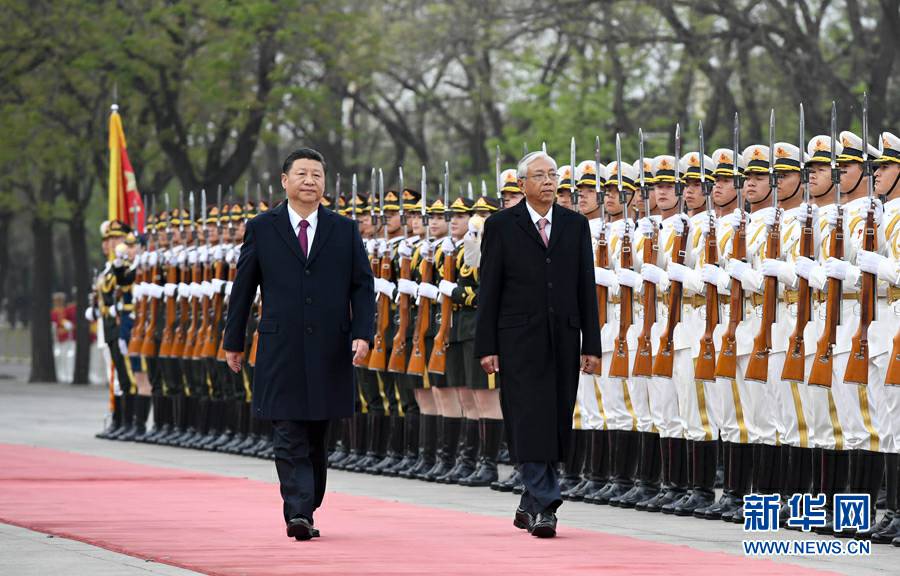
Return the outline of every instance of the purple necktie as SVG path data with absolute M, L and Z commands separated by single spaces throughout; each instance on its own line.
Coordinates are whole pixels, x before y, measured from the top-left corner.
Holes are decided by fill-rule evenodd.
M 307 230 L 310 224 L 307 220 L 301 220 L 299 225 L 300 229 L 298 236 L 302 252 L 303 252 L 304 256 L 308 256 L 308 243 Z
M 549 244 L 549 240 L 545 229 L 549 221 L 545 218 L 540 218 L 537 223 L 539 229 L 539 233 L 543 242 L 545 244 L 545 248 Z

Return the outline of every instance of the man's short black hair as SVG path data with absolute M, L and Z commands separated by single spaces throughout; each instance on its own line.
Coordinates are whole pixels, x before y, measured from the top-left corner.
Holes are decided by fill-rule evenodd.
M 303 159 L 309 159 L 317 161 L 322 164 L 323 172 L 327 173 L 327 165 L 324 156 L 316 150 L 311 148 L 300 148 L 288 155 L 283 164 L 283 173 L 287 174 L 296 160 Z

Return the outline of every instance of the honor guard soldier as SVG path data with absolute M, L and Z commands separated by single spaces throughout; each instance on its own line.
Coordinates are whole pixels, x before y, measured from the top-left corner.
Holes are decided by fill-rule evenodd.
M 558 168 L 558 181 L 556 201 L 560 206 L 574 210 L 572 199 L 572 195 L 574 191 L 573 166 L 565 165 Z

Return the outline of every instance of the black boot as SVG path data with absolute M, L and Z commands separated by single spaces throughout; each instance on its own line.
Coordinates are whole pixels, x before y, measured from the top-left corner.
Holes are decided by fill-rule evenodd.
M 559 482 L 561 491 L 566 492 L 572 489 L 582 481 L 581 475 L 588 446 L 588 431 L 580 430 L 573 430 L 570 435 L 569 448 L 566 455 L 566 458 L 562 464 L 562 471 Z
M 813 527 L 814 533 L 826 535 L 834 535 L 833 527 L 834 513 L 834 495 L 838 493 L 846 493 L 850 469 L 850 452 L 845 450 L 823 450 L 821 489 L 826 498 L 825 510 L 826 516 L 825 525 Z
M 356 472 L 364 472 L 374 466 L 384 458 L 386 448 L 388 439 L 388 427 L 390 423 L 390 417 L 385 415 L 375 414 L 368 414 L 368 442 L 367 451 L 364 457 L 352 468 L 347 469 Z
M 394 477 L 398 476 L 403 472 L 413 467 L 417 461 L 419 445 L 420 417 L 420 413 L 407 413 L 403 419 L 403 458 L 393 466 L 383 472 L 384 475 Z
M 585 459 L 585 468 L 583 473 L 584 481 L 566 493 L 562 493 L 563 499 L 571 501 L 583 501 L 588 495 L 596 493 L 605 486 L 609 480 L 609 432 L 605 430 L 591 430 L 588 455 Z
M 613 456 L 613 482 L 610 488 L 593 498 L 590 503 L 602 505 L 609 504 L 612 499 L 620 497 L 627 493 L 633 486 L 640 452 L 640 437 L 637 431 L 625 431 L 621 430 L 614 433 L 619 437 L 616 443 L 616 450 Z
M 716 462 L 717 446 L 715 441 L 695 441 L 693 449 L 692 473 L 693 483 L 691 493 L 688 499 L 674 507 L 673 513 L 677 516 L 692 516 L 695 510 L 710 507 L 714 502 L 714 488 L 716 472 Z
M 618 430 L 607 430 L 607 437 L 606 455 L 607 476 L 605 482 L 594 490 L 584 494 L 583 501 L 592 504 L 599 504 L 601 500 L 608 502 L 604 497 L 606 493 L 613 489 L 615 485 L 615 459 L 619 444 L 627 441 L 625 436 L 621 435 Z
M 715 488 L 717 489 L 724 488 L 725 478 L 725 463 L 727 456 L 726 448 L 723 441 L 717 439 L 717 458 L 716 473 Z
M 671 514 L 676 503 L 686 496 L 688 487 L 688 441 L 683 438 L 668 438 L 668 459 L 669 471 L 668 475 L 669 485 L 662 497 L 653 505 L 646 506 L 645 510 L 649 512 L 660 512 Z
M 398 463 L 402 460 L 404 440 L 404 417 L 397 415 L 393 415 L 389 417 L 389 428 L 386 454 L 380 461 L 366 470 L 367 474 L 380 475 Z
M 736 461 L 732 463 L 735 473 L 735 480 L 733 488 L 734 494 L 738 501 L 738 506 L 732 511 L 723 511 L 721 520 L 728 522 L 739 523 L 744 523 L 743 508 L 743 497 L 751 492 L 753 473 L 753 454 L 755 445 L 738 443 L 733 446 L 735 451 Z
M 135 397 L 135 410 L 134 425 L 135 435 L 133 439 L 136 442 L 144 442 L 149 434 L 147 427 L 147 423 L 151 409 L 151 402 L 152 398 L 149 396 L 139 395 Z
M 137 396 L 134 394 L 123 395 L 124 401 L 123 425 L 121 433 L 115 435 L 113 438 L 122 441 L 132 441 L 137 436 L 136 425 Z
M 885 458 L 886 496 L 885 500 L 886 510 L 885 515 L 879 525 L 879 529 L 873 531 L 870 539 L 874 544 L 889 544 L 895 539 L 900 538 L 900 514 L 897 509 L 900 504 L 898 500 L 898 466 L 900 466 L 900 455 L 894 453 L 884 454 Z
M 503 421 L 495 419 L 480 419 L 479 423 L 480 427 L 480 456 L 477 468 L 472 474 L 458 481 L 461 486 L 474 487 L 482 487 L 489 486 L 498 479 L 497 459 L 503 432 Z
M 182 394 L 177 396 L 172 396 L 168 398 L 169 408 L 171 416 L 171 425 L 169 433 L 159 438 L 157 443 L 163 445 L 173 445 L 173 441 L 184 433 L 184 417 L 185 407 L 184 409 L 185 398 Z
M 456 461 L 456 455 L 459 444 L 461 430 L 463 423 L 463 419 L 456 417 L 441 417 L 438 435 L 438 447 L 435 464 L 431 469 L 417 478 L 430 482 L 435 482 L 439 477 L 443 477 L 453 469 Z
M 461 479 L 471 475 L 475 468 L 475 463 L 479 442 L 479 421 L 471 419 L 464 419 L 464 432 L 458 449 L 456 461 L 454 467 L 446 474 L 437 478 L 435 482 L 446 484 L 457 484 Z
M 366 441 L 368 433 L 368 422 L 367 415 L 362 413 L 355 413 L 350 420 L 350 448 L 347 458 L 336 464 L 336 469 L 347 470 L 352 469 L 365 455 L 367 443 Z
M 786 502 L 795 494 L 804 494 L 808 493 L 815 494 L 812 490 L 813 461 L 815 454 L 814 448 L 788 447 L 789 457 L 781 489 L 782 501 L 785 502 L 780 515 L 781 525 L 790 530 L 799 530 L 800 528 L 787 525 L 787 521 L 790 517 L 790 507 Z
M 639 503 L 648 501 L 659 493 L 660 487 L 660 469 L 661 465 L 660 452 L 660 438 L 658 433 L 650 432 L 639 433 L 640 446 L 638 468 L 638 480 L 631 489 L 625 495 L 610 500 L 610 505 L 625 508 L 634 508 Z
M 740 498 L 735 495 L 736 490 L 735 483 L 737 472 L 736 466 L 739 453 L 734 444 L 730 442 L 720 442 L 723 446 L 723 462 L 724 476 L 723 493 L 719 501 L 708 507 L 694 510 L 694 516 L 700 518 L 712 520 L 720 520 L 724 512 L 732 512 L 740 506 Z
M 420 414 L 419 419 L 419 431 L 418 440 L 419 446 L 417 459 L 411 467 L 404 471 L 400 472 L 399 476 L 404 478 L 413 479 L 426 472 L 434 466 L 437 441 L 437 429 L 439 421 L 439 416 L 435 415 Z
M 850 486 L 850 493 L 869 494 L 870 498 L 870 528 L 866 530 L 858 530 L 849 532 L 849 535 L 859 539 L 869 540 L 879 525 L 876 521 L 877 502 L 878 494 L 883 484 L 885 465 L 885 455 L 879 452 L 859 450 L 856 457 L 860 460 L 860 465 L 853 468 L 858 470 L 856 478 L 852 479 Z M 841 537 L 848 535 L 848 530 L 840 532 Z
M 103 439 L 109 439 L 119 431 L 122 425 L 122 416 L 124 408 L 121 396 L 115 396 L 113 404 L 114 404 L 112 413 L 110 415 L 109 423 L 105 429 L 95 435 L 96 438 Z
M 154 443 L 154 439 L 161 433 L 166 418 L 164 414 L 164 408 L 161 401 L 163 399 L 161 395 L 153 393 L 150 397 L 150 402 L 153 419 L 153 426 L 135 440 L 142 443 Z

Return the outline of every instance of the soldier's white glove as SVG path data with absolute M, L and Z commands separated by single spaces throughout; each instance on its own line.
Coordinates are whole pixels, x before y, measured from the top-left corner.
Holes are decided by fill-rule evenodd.
M 423 259 L 428 261 L 432 261 L 433 253 L 432 243 L 428 241 L 424 241 L 426 242 L 422 242 L 420 249 L 420 254 Z
M 394 293 L 395 285 L 394 283 L 382 278 L 375 278 L 375 282 L 374 286 L 377 293 L 383 294 L 389 298 L 393 298 Z
M 202 281 L 200 284 L 200 293 L 202 297 L 209 297 L 212 295 L 210 283 L 209 281 Z
M 744 289 L 759 293 L 761 292 L 762 276 L 747 263 L 733 258 L 730 263 L 728 271 L 731 277 L 741 282 Z
M 668 278 L 666 272 L 658 266 L 648 263 L 644 263 L 641 268 L 641 276 L 642 280 L 650 282 L 656 285 L 664 284 L 668 285 Z
M 144 282 L 138 283 L 133 285 L 132 292 L 132 296 L 135 302 L 143 296 L 144 292 Z
M 224 292 L 226 297 L 229 297 L 232 291 L 233 285 L 233 281 L 228 281 L 230 282 L 226 282 Z
M 398 246 L 398 253 L 400 257 L 405 258 L 411 258 L 413 253 L 413 249 L 411 245 L 405 240 L 401 240 Z
M 191 298 L 198 299 L 202 299 L 203 295 L 203 286 L 199 283 L 191 283 L 190 288 Z
M 390 255 L 390 249 L 387 243 L 384 239 L 378 240 L 377 249 L 378 256 L 382 258 L 386 257 Z
M 658 226 L 656 221 L 648 217 L 644 217 L 639 219 L 637 224 L 641 235 L 645 237 L 649 237 L 658 230 Z
M 824 207 L 821 211 L 821 216 L 827 223 L 832 229 L 836 226 L 838 214 L 838 208 L 836 204 L 831 204 Z M 841 212 L 843 217 L 844 213 L 842 208 Z
M 154 299 L 161 299 L 164 294 L 164 290 L 163 286 L 153 284 L 151 287 L 152 292 L 151 295 Z
M 892 284 L 898 285 L 900 278 L 900 272 L 895 262 L 877 253 L 863 250 L 857 251 L 857 266 L 864 272 L 874 274 L 880 278 L 887 281 Z
M 453 292 L 456 288 L 458 284 L 445 280 L 441 280 L 438 286 L 439 291 L 446 297 L 451 297 Z
M 641 275 L 630 269 L 624 268 L 617 269 L 617 281 L 620 286 L 627 286 L 636 289 L 640 289 L 642 280 Z
M 851 266 L 848 262 L 831 257 L 826 260 L 825 265 L 824 265 L 826 276 L 843 281 L 847 279 L 850 274 L 850 270 Z
M 799 207 L 797 219 L 801 226 L 805 226 L 807 217 L 809 211 L 807 203 L 803 202 Z M 812 222 L 816 222 L 819 214 L 819 207 L 813 203 L 812 208 Z
M 874 222 L 876 226 L 880 226 L 882 224 L 883 216 L 883 205 L 881 201 L 877 198 L 873 198 L 872 202 L 874 207 Z M 869 207 L 868 205 L 865 205 L 865 210 L 862 214 L 867 214 Z
M 616 273 L 608 269 L 600 267 L 594 267 L 595 280 L 595 284 L 609 288 L 618 288 L 618 282 Z
M 86 307 L 84 314 L 84 318 L 89 322 L 94 322 L 95 320 L 95 309 L 92 307 L 88 307 L 87 309 Z
M 680 236 L 684 234 L 690 228 L 688 220 L 682 214 L 672 219 L 673 230 L 676 234 Z
M 775 277 L 788 288 L 792 288 L 796 285 L 797 277 L 792 265 L 786 262 L 780 260 L 767 258 L 763 260 L 761 267 L 761 272 L 764 276 L 771 277 Z
M 159 255 L 157 251 L 154 251 L 147 254 L 147 264 L 151 267 L 155 267 L 158 263 L 159 259 Z
M 210 281 L 211 291 L 213 295 L 221 293 L 222 288 L 226 282 L 220 279 L 215 278 Z
M 109 315 L 112 317 L 116 317 L 117 315 L 117 310 L 116 306 L 112 306 L 108 308 L 109 312 Z
M 776 217 L 776 210 L 772 207 L 767 207 L 760 211 L 759 217 L 766 227 L 770 228 L 774 226 L 775 221 Z M 783 210 L 779 208 L 777 212 L 777 215 L 780 219 L 783 213 Z
M 731 228 L 736 230 L 739 226 L 742 218 L 743 212 L 739 209 L 735 209 L 733 212 L 722 217 L 723 224 L 729 225 Z
M 456 248 L 455 244 L 452 239 L 448 236 L 443 239 L 441 244 L 441 248 L 444 255 L 452 255 Z
M 714 285 L 718 293 L 725 294 L 730 293 L 730 276 L 721 267 L 711 264 L 704 264 L 700 273 L 702 282 Z
M 172 297 L 176 292 L 178 285 L 173 283 L 166 283 L 163 287 L 164 294 L 168 297 Z
M 213 248 L 212 253 L 212 259 L 215 261 L 220 261 L 224 259 L 225 249 L 222 245 L 218 245 Z
M 368 239 L 366 242 L 366 250 L 369 255 L 374 255 L 378 245 L 378 241 L 375 239 Z
M 431 300 L 435 300 L 439 297 L 440 292 L 436 286 L 432 284 L 423 282 L 418 284 L 417 294 L 419 298 L 423 297 Z
M 192 250 L 188 253 L 187 258 L 187 263 L 191 265 L 197 264 L 198 260 L 198 254 L 196 250 Z
M 185 299 L 189 299 L 191 295 L 191 289 L 189 284 L 185 283 L 178 283 L 178 298 Z
M 702 217 L 698 218 L 698 225 L 701 231 L 701 235 L 705 237 L 708 236 L 710 229 L 710 222 L 716 223 L 716 217 L 714 212 L 707 211 L 702 214 Z
M 208 245 L 202 245 L 199 249 L 198 255 L 198 259 L 200 263 L 205 263 L 209 261 L 209 257 L 210 251 Z
M 233 265 L 237 262 L 239 254 L 239 248 L 232 248 L 227 251 L 226 257 L 226 261 L 229 265 Z
M 402 294 L 406 294 L 414 298 L 416 296 L 417 284 L 413 281 L 406 279 L 398 279 L 397 285 L 397 289 L 398 293 Z

